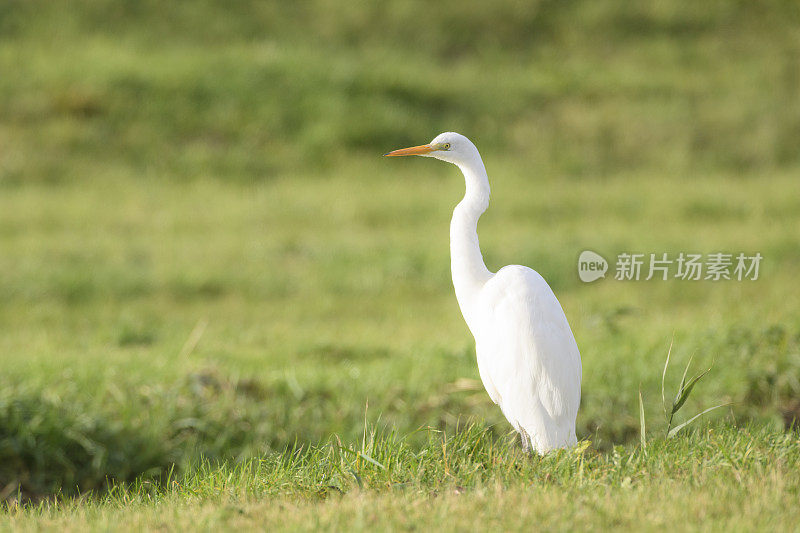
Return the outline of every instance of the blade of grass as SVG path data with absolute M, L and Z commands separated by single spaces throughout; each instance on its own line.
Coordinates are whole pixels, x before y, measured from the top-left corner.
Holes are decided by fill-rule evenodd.
M 666 419 L 668 415 L 667 414 L 665 395 L 665 377 L 670 360 L 672 347 L 674 342 L 674 332 L 672 337 L 662 374 L 661 384 L 661 388 L 662 408 Z
M 641 386 L 639 389 L 639 404 L 640 426 L 640 439 L 642 450 L 646 455 L 646 428 L 643 401 L 641 390 Z
M 679 408 L 675 406 L 683 394 L 685 387 L 687 374 L 694 356 L 694 354 L 692 354 L 685 368 L 678 391 L 677 391 L 674 401 L 673 399 L 671 410 L 668 418 L 666 434 L 668 435 L 672 428 L 672 424 L 674 416 Z
M 199 343 L 205 331 L 208 324 L 208 320 L 204 318 L 198 319 L 198 321 L 179 352 L 178 359 L 183 359 L 189 357 Z
M 367 461 L 384 470 L 387 468 L 382 464 L 363 452 L 359 452 L 355 451 L 343 446 L 339 446 L 339 449 L 355 456 L 362 458 Z
M 367 461 L 380 468 L 386 471 L 386 467 L 382 464 L 366 454 L 362 452 L 359 452 L 358 455 Z
M 686 382 L 686 377 L 694 356 L 694 354 L 692 354 L 685 368 L 680 385 L 678 391 L 674 400 L 673 399 L 672 414 L 674 414 L 677 410 L 675 406 L 678 400 L 681 396 L 684 390 Z
M 677 412 L 683 405 L 688 398 L 692 390 L 697 382 L 711 370 L 711 366 L 708 369 L 697 375 L 692 378 L 685 387 L 678 398 L 676 403 L 673 408 L 673 412 Z
M 688 420 L 672 429 L 668 432 L 667 438 L 671 438 L 675 436 L 679 431 L 691 423 L 698 418 L 707 413 L 714 410 L 731 404 L 726 402 L 726 404 L 722 404 L 709 408 L 694 416 Z

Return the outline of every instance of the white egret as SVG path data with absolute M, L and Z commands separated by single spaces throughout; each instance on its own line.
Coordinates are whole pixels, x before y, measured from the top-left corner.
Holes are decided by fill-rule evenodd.
M 523 448 L 542 454 L 554 449 L 569 447 L 576 443 L 575 423 L 579 405 L 582 371 L 579 350 L 563 310 L 548 284 L 537 272 L 525 266 L 509 265 L 492 274 L 486 267 L 479 247 L 477 221 L 489 205 L 490 191 L 488 177 L 478 150 L 469 139 L 457 133 L 447 132 L 439 135 L 428 144 L 388 152 L 385 156 L 402 156 L 415 155 L 431 157 L 455 164 L 463 172 L 467 190 L 462 201 L 455 207 L 450 226 L 451 270 L 457 301 L 467 325 L 475 339 L 479 374 L 490 397 L 521 436 Z

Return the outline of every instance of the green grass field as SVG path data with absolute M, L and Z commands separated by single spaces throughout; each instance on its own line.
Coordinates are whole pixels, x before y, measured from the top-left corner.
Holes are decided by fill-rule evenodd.
M 800 416 L 800 32 L 800 8 L 788 1 L 629 4 L 618 0 L 563 2 L 470 2 L 366 4 L 332 2 L 230 4 L 212 2 L 7 2 L 0 4 L 0 497 L 0 526 L 30 530 L 279 528 L 288 529 L 632 529 L 774 530 L 800 528 L 800 439 L 793 421 Z M 387 150 L 425 142 L 447 129 L 465 133 L 480 147 L 492 182 L 492 203 L 479 228 L 484 256 L 491 271 L 515 262 L 535 268 L 549 281 L 565 309 L 583 357 L 583 397 L 578 419 L 579 449 L 526 458 L 479 382 L 473 343 L 457 307 L 449 276 L 448 219 L 464 188 L 458 169 L 433 160 L 382 160 Z M 614 259 L 618 253 L 762 253 L 758 281 L 616 281 L 580 282 L 575 264 L 585 248 Z M 666 390 L 672 395 L 691 356 L 694 373 L 713 364 L 675 420 L 677 424 L 713 405 L 728 404 L 667 441 L 660 391 L 663 364 L 673 343 Z M 647 424 L 646 447 L 640 441 L 639 390 Z

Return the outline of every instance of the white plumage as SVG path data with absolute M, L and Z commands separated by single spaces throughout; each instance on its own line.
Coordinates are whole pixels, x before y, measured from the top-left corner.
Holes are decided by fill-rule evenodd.
M 576 444 L 575 423 L 580 400 L 581 364 L 578 348 L 562 308 L 546 281 L 532 269 L 517 265 L 507 266 L 492 274 L 484 264 L 477 235 L 477 221 L 488 206 L 490 192 L 488 178 L 478 150 L 470 140 L 460 134 L 449 132 L 441 134 L 428 144 L 389 152 L 388 156 L 419 155 L 437 158 L 457 165 L 465 176 L 466 194 L 454 210 L 450 232 L 452 277 L 457 299 L 464 318 L 475 339 L 480 377 L 489 395 L 520 435 L 525 449 L 534 448 L 539 454 Z

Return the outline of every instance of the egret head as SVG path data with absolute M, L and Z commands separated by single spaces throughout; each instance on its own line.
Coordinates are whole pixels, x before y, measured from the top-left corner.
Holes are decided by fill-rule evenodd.
M 417 155 L 427 157 L 432 157 L 458 165 L 467 164 L 480 157 L 477 149 L 471 141 L 466 137 L 460 134 L 453 132 L 446 132 L 438 135 L 428 144 L 401 149 L 384 154 L 386 156 L 400 156 Z

